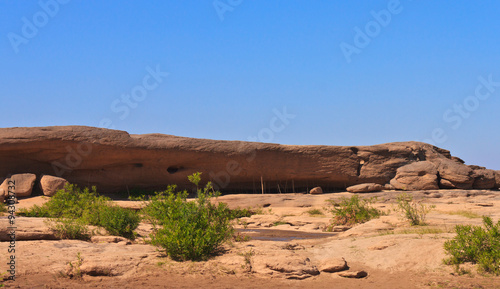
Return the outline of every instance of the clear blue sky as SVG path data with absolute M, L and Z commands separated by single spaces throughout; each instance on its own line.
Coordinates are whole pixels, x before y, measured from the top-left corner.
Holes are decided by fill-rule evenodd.
M 285 144 L 364 145 L 410 140 L 432 141 L 472 164 L 500 170 L 500 36 L 500 3 L 496 1 L 384 1 L 284 1 L 257 0 L 87 1 L 43 0 L 39 1 L 0 1 L 0 94 L 2 106 L 1 127 L 26 126 L 78 125 L 112 127 L 135 134 L 160 133 L 191 137 L 230 140 L 256 140 Z M 285 110 L 289 117 L 276 118 Z

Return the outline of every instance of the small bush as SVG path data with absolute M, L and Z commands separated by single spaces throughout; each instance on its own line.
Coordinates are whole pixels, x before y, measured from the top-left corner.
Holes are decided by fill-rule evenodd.
M 249 208 L 245 208 L 241 209 L 242 208 L 237 208 L 235 209 L 229 210 L 229 215 L 231 219 L 238 219 L 244 217 L 250 217 L 255 214 L 257 213 Z
M 415 225 L 425 225 L 425 221 L 427 213 L 428 213 L 436 206 L 427 206 L 421 203 L 415 202 L 412 195 L 407 193 L 403 193 L 398 195 L 396 199 L 397 205 L 396 211 L 402 213 L 404 219 L 408 220 L 412 226 Z
M 192 201 L 187 200 L 187 191 L 179 192 L 175 192 L 175 186 L 171 186 L 166 191 L 153 196 L 148 204 L 143 211 L 149 221 L 153 224 L 154 228 L 151 238 L 151 243 L 164 249 L 168 255 L 174 259 L 181 260 L 204 260 L 219 250 L 221 245 L 226 241 L 230 239 L 233 233 L 233 228 L 230 223 L 231 219 L 230 211 L 225 203 L 220 203 L 216 205 L 211 203 L 211 199 L 218 196 L 219 192 L 213 192 L 210 182 L 206 187 L 202 190 L 198 189 L 198 196 L 196 200 Z M 189 179 L 197 186 L 199 174 Z
M 140 220 L 139 215 L 135 212 L 131 210 L 115 206 L 102 206 L 99 210 L 99 220 L 95 225 L 101 226 L 107 230 L 110 234 L 114 235 L 123 236 L 131 239 L 135 239 L 134 230 L 138 227 Z
M 457 225 L 455 228 L 457 235 L 451 240 L 445 242 L 444 249 L 451 256 L 443 261 L 447 264 L 455 265 L 458 273 L 460 270 L 459 265 L 466 262 L 471 262 L 479 265 L 480 271 L 500 275 L 500 219 L 495 225 L 489 217 L 483 216 L 483 220 L 484 228 L 480 226 L 464 225 Z
M 311 209 L 306 212 L 311 216 L 319 216 L 323 215 L 323 211 L 319 209 Z
M 60 219 L 56 219 L 49 223 L 49 227 L 56 232 L 56 237 L 63 239 L 71 239 L 86 240 L 90 240 L 91 234 L 88 228 L 85 223 L 80 220 L 59 218 Z
M 366 222 L 374 218 L 378 218 L 382 212 L 374 208 L 369 205 L 375 201 L 373 199 L 369 199 L 361 200 L 357 195 L 353 195 L 351 198 L 347 198 L 343 197 L 339 203 L 330 202 L 332 206 L 330 211 L 334 215 L 331 226 L 340 225 L 352 225 Z
M 41 206 L 42 207 L 36 205 L 29 209 L 25 210 L 20 210 L 20 214 L 30 217 L 43 217 L 58 218 L 62 217 L 75 219 L 84 217 L 87 218 L 91 218 L 94 213 L 98 211 L 99 207 L 106 205 L 110 199 L 103 196 L 98 196 L 95 186 L 94 188 L 93 186 L 91 192 L 88 187 L 83 190 L 72 184 L 67 184 L 64 189 L 60 190 L 46 203 Z
M 8 211 L 7 206 L 3 203 L 0 202 L 0 213 L 6 212 Z
M 79 232 L 83 232 L 81 226 L 88 225 L 92 225 L 104 227 L 109 233 L 129 238 L 134 238 L 133 230 L 137 228 L 140 220 L 139 216 L 136 212 L 126 209 L 112 206 L 110 198 L 98 195 L 95 187 L 82 189 L 72 184 L 68 184 L 65 188 L 59 191 L 47 202 L 41 206 L 34 206 L 29 209 L 20 210 L 20 215 L 31 217 L 42 217 L 53 218 L 56 225 L 55 229 L 66 233 L 62 233 L 62 237 L 71 239 L 75 236 L 79 236 Z

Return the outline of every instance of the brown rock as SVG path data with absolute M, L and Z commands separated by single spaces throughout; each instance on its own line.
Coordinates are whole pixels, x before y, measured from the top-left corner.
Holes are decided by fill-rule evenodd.
M 193 189 L 186 176 L 202 171 L 202 183 L 212 181 L 221 191 L 260 192 L 262 184 L 266 192 L 276 192 L 289 193 L 303 191 L 313 184 L 326 188 L 345 188 L 356 184 L 369 183 L 385 184 L 395 177 L 398 168 L 414 162 L 429 161 L 438 167 L 442 177 L 458 187 L 472 187 L 473 180 L 467 171 L 472 169 L 451 159 L 449 151 L 420 142 L 405 142 L 353 147 L 337 146 L 305 146 L 233 141 L 222 141 L 187 138 L 161 134 L 131 135 L 123 131 L 77 126 L 60 127 L 0 128 L 0 176 L 28 171 L 40 175 L 51 175 L 64 178 L 70 182 L 82 186 L 96 185 L 101 192 L 123 191 L 134 189 L 163 189 L 169 184 L 177 184 L 180 189 Z
M 344 232 L 352 228 L 351 226 L 337 225 L 338 226 L 333 226 L 332 231 L 333 232 Z
M 384 185 L 384 190 L 395 190 L 394 186 L 393 186 L 389 183 Z
M 15 186 L 14 190 L 16 197 L 27 197 L 31 195 L 34 184 L 36 179 L 36 175 L 27 173 L 28 174 L 17 174 L 13 175 L 9 178 L 5 179 L 0 186 L 0 190 L 4 190 L 4 196 L 8 195 L 9 186 Z
M 366 271 L 353 271 L 349 270 L 351 271 L 346 271 L 338 273 L 339 276 L 347 278 L 363 278 L 369 275 L 368 274 Z
M 355 193 L 359 193 L 376 192 L 381 191 L 385 188 L 382 185 L 374 183 L 364 183 L 366 184 L 362 184 L 351 186 L 346 189 L 348 192 Z
M 316 266 L 312 265 L 309 258 L 284 256 L 276 256 L 271 260 L 266 261 L 266 267 L 272 270 L 277 272 L 284 273 L 287 279 L 303 279 L 320 274 L 320 273 Z
M 397 174 L 390 182 L 396 189 L 405 190 L 429 190 L 438 189 L 437 168 L 433 163 L 426 161 L 422 161 L 420 162 L 415 162 L 404 166 L 397 169 Z
M 312 189 L 311 189 L 309 193 L 314 195 L 319 194 L 323 194 L 323 191 L 321 187 L 316 187 Z
M 461 189 L 472 189 L 473 183 L 474 183 L 473 170 L 469 166 L 450 160 L 442 160 L 438 167 L 438 171 L 441 178 L 441 183 L 440 181 L 441 188 L 452 189 L 456 188 Z
M 496 182 L 495 187 L 498 189 L 500 189 L 500 171 L 496 170 L 498 171 L 495 171 L 495 181 L 496 179 L 495 184 Z
M 473 188 L 476 189 L 490 189 L 494 188 L 496 184 L 495 175 L 495 171 L 482 168 L 472 168 L 474 169 L 473 174 L 474 179 Z
M 68 181 L 62 178 L 47 175 L 43 175 L 40 181 L 40 188 L 41 188 L 44 195 L 47 196 L 51 197 L 59 190 L 63 189 L 65 185 L 70 183 Z
M 319 270 L 323 272 L 333 273 L 349 269 L 347 263 L 344 258 L 337 258 L 339 259 L 334 259 L 326 261 L 325 261 L 319 266 Z

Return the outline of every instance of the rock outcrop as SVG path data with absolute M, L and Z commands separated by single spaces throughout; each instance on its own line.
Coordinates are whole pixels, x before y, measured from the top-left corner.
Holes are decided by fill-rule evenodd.
M 202 182 L 212 181 L 217 188 L 227 192 L 251 192 L 260 193 L 263 187 L 265 192 L 304 192 L 313 187 L 321 186 L 325 192 L 365 183 L 388 184 L 394 177 L 400 183 L 414 177 L 415 181 L 408 184 L 417 184 L 417 180 L 425 179 L 426 187 L 435 188 L 433 174 L 426 170 L 423 176 L 402 169 L 399 178 L 396 170 L 410 164 L 420 171 L 421 162 L 430 163 L 436 167 L 436 179 L 441 187 L 468 189 L 478 186 L 485 187 L 491 184 L 491 174 L 480 173 L 451 156 L 450 152 L 428 144 L 417 142 L 405 142 L 353 147 L 343 146 L 305 146 L 233 141 L 222 141 L 187 138 L 161 134 L 131 135 L 123 131 L 77 126 L 60 127 L 10 128 L 0 129 L 0 176 L 7 177 L 11 174 L 27 173 L 57 176 L 82 186 L 96 185 L 101 192 L 124 191 L 135 189 L 163 189 L 169 184 L 178 184 L 180 188 L 194 188 L 187 180 L 188 175 L 202 171 Z
M 419 162 L 415 162 L 401 167 L 397 169 L 396 176 L 389 182 L 395 189 L 404 190 L 430 190 L 439 189 L 438 182 L 437 172 L 437 167 L 432 163 L 428 161 L 423 161 Z
M 439 186 L 442 188 L 451 189 L 472 189 L 474 181 L 473 171 L 470 167 L 463 164 L 459 162 L 452 160 L 442 160 L 438 167 L 438 171 L 441 178 Z
M 474 179 L 473 188 L 476 189 L 490 189 L 494 188 L 496 184 L 495 175 L 495 171 L 486 169 L 482 167 L 474 166 L 470 166 L 473 170 L 473 175 Z

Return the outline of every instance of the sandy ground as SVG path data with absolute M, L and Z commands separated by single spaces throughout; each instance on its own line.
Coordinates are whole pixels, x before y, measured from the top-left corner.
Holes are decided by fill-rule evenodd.
M 412 192 L 416 199 L 435 207 L 428 215 L 427 226 L 411 227 L 394 211 L 397 192 L 385 192 L 360 195 L 364 197 L 377 197 L 376 207 L 388 213 L 384 217 L 350 228 L 340 228 L 335 233 L 324 233 L 323 229 L 328 225 L 331 215 L 325 208 L 328 200 L 336 200 L 352 194 L 346 193 L 334 193 L 319 195 L 293 194 L 259 195 L 224 195 L 217 200 L 230 204 L 231 208 L 242 207 L 262 208 L 261 214 L 239 220 L 235 226 L 241 234 L 251 236 L 250 241 L 227 244 L 223 253 L 204 262 L 177 262 L 166 257 L 154 247 L 143 243 L 140 238 L 133 243 L 116 240 L 103 239 L 86 242 L 75 240 L 44 240 L 16 241 L 17 281 L 3 281 L 7 288 L 195 288 L 439 288 L 500 288 L 500 277 L 481 276 L 470 265 L 471 273 L 460 276 L 454 273 L 453 268 L 442 264 L 445 253 L 443 249 L 443 243 L 453 237 L 454 226 L 458 224 L 481 224 L 481 219 L 473 216 L 489 215 L 496 221 L 500 218 L 500 191 L 441 191 Z M 311 272 L 326 265 L 338 263 L 343 258 L 352 271 L 367 271 L 368 277 L 357 279 L 345 278 L 336 273 L 321 272 L 317 274 Z M 42 196 L 19 201 L 18 208 L 43 203 L 46 199 Z M 7 261 L 8 242 L 0 242 L 0 257 Z M 138 230 L 139 234 L 146 236 L 150 227 L 142 224 Z M 307 212 L 312 209 L 320 209 L 324 214 L 312 216 Z M 27 219 L 43 231 L 44 222 Z M 120 205 L 134 207 L 138 203 L 119 201 Z M 71 277 L 77 268 L 82 272 L 82 278 Z M 5 272 L 8 266 L 3 260 L 0 265 L 0 272 Z M 80 266 L 76 266 L 78 252 L 82 258 Z M 2 227 L 6 224 L 4 216 L 0 221 Z

